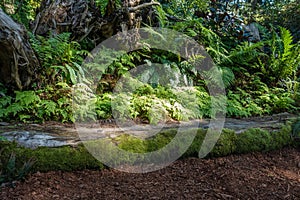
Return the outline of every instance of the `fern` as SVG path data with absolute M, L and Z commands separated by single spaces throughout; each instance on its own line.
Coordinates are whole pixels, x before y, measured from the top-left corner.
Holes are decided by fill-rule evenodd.
M 5 113 L 6 116 L 10 116 L 8 115 L 13 114 L 13 116 L 15 116 L 20 113 L 20 112 L 25 110 L 27 108 L 17 103 L 14 103 L 12 104 L 6 108 Z
M 40 101 L 40 99 L 38 95 L 36 95 L 34 91 L 15 91 L 16 95 L 15 102 L 19 103 L 22 106 L 30 106 L 28 105 L 36 103 Z
M 243 67 L 247 67 L 247 68 L 251 67 L 251 68 L 255 67 L 255 63 L 257 62 L 259 58 L 265 56 L 265 52 L 264 54 L 261 50 L 262 46 L 263 48 L 264 42 L 259 42 L 254 44 L 249 42 L 245 42 L 241 44 L 240 44 L 232 51 L 231 51 L 229 57 L 228 55 L 228 60 L 223 63 L 223 65 L 230 67 L 236 71 L 237 71 L 241 70 L 238 68 Z
M 81 49 L 80 44 L 74 41 L 70 41 L 71 33 L 63 33 L 47 39 L 37 35 L 37 37 L 31 36 L 31 41 L 32 45 L 39 56 L 42 65 L 45 69 L 43 74 L 45 77 L 44 81 L 48 81 L 52 84 L 51 80 L 56 79 L 53 81 L 64 81 L 70 84 L 75 84 L 79 81 L 85 81 L 85 72 L 81 66 L 84 56 L 89 55 L 87 51 Z
M 0 110 L 11 104 L 12 100 L 12 97 L 8 96 L 4 96 L 0 98 Z
M 39 105 L 40 107 L 39 112 L 40 110 L 39 115 L 40 118 L 44 118 L 51 117 L 53 115 L 55 115 L 56 111 L 57 105 L 56 103 L 50 100 L 42 100 L 40 104 Z M 48 117 L 44 117 L 45 114 Z
M 271 50 L 271 54 L 268 58 L 267 62 L 260 61 L 259 64 L 262 69 L 262 71 L 268 79 L 269 82 L 274 85 L 278 83 L 280 80 L 284 80 L 290 77 L 292 77 L 297 70 L 300 65 L 300 43 L 293 44 L 293 38 L 289 30 L 281 27 L 280 30 L 280 36 L 273 32 L 273 38 L 267 42 Z

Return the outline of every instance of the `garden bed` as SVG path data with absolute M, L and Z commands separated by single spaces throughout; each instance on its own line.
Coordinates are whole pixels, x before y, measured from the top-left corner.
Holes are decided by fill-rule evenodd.
M 15 188 L 2 188 L 0 195 L 0 199 L 111 199 L 220 199 L 300 199 L 300 151 L 294 148 L 285 148 L 285 149 L 273 151 L 265 153 L 254 153 L 238 155 L 232 155 L 225 157 L 210 159 L 204 159 L 190 158 L 179 160 L 168 167 L 155 172 L 144 174 L 133 174 L 125 173 L 113 170 L 106 170 L 94 171 L 88 170 L 69 172 L 54 171 L 45 173 L 37 173 L 33 174 L 24 182 L 18 182 Z

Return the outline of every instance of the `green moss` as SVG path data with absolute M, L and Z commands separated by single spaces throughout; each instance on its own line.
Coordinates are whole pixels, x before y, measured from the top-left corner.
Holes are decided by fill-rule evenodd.
M 143 153 L 147 152 L 147 148 L 145 144 L 145 140 L 138 138 L 131 135 L 125 134 L 123 135 L 122 135 L 118 138 L 117 138 L 120 142 L 119 141 L 118 147 L 124 150 L 135 153 Z
M 269 132 L 268 131 L 257 128 L 252 128 L 240 134 L 238 134 L 236 145 L 237 145 L 236 152 L 239 153 L 245 153 L 261 151 L 267 151 L 272 149 L 272 138 Z
M 169 129 L 171 130 L 166 130 L 161 132 L 157 134 L 153 137 L 148 139 L 145 144 L 147 147 L 147 152 L 152 152 L 160 149 L 167 145 L 167 144 L 171 142 L 171 141 L 174 137 L 176 135 L 177 131 L 176 129 Z
M 299 117 L 292 122 L 291 123 L 291 130 L 292 136 L 295 140 L 300 141 L 300 117 Z
M 184 154 L 183 157 L 198 157 L 198 154 L 204 139 L 207 131 L 203 129 L 198 129 L 197 131 L 197 135 L 195 137 L 193 142 Z
M 217 157 L 224 156 L 234 153 L 236 151 L 236 147 L 237 137 L 236 133 L 232 130 L 227 129 L 223 129 L 222 133 L 219 138 L 213 149 L 210 153 L 209 155 L 213 157 Z
M 104 139 L 97 141 L 91 141 L 76 147 L 64 146 L 66 147 L 53 148 L 41 147 L 33 150 L 18 146 L 15 142 L 0 141 L 0 171 L 5 171 L 12 152 L 16 155 L 15 169 L 20 169 L 29 160 L 33 158 L 36 161 L 32 168 L 32 172 L 39 171 L 45 172 L 54 170 L 69 171 L 88 169 L 101 169 L 105 166 L 93 156 L 100 158 L 105 151 L 106 160 L 116 166 L 122 163 L 133 164 L 144 159 L 143 155 L 139 154 L 133 154 L 129 156 L 125 154 L 121 157 L 115 145 L 127 152 L 138 153 L 144 153 L 157 151 L 159 153 L 154 155 L 147 161 L 152 162 L 156 160 L 168 160 L 171 156 L 183 154 L 182 158 L 194 156 L 197 157 L 207 131 L 202 129 L 190 129 L 185 131 L 181 136 L 177 137 L 177 129 L 170 129 L 161 132 L 150 138 L 144 140 L 130 135 L 125 135 L 112 139 Z M 214 157 L 225 156 L 234 153 L 245 153 L 257 151 L 267 151 L 281 148 L 294 144 L 291 136 L 291 124 L 287 124 L 280 129 L 282 130 L 275 132 L 270 132 L 260 129 L 250 129 L 238 135 L 233 131 L 228 129 L 224 129 L 213 149 L 209 154 L 209 157 Z M 194 131 L 198 131 L 192 143 L 186 151 L 186 142 L 190 141 L 194 135 Z M 164 147 L 172 142 L 173 145 L 167 151 Z M 84 147 L 88 147 L 88 150 Z
M 32 158 L 36 161 L 32 168 L 33 171 L 47 171 L 56 170 L 69 171 L 85 169 L 100 169 L 104 167 L 101 163 L 94 158 L 81 144 L 77 147 L 64 146 L 66 147 L 53 148 L 41 147 L 34 150 L 18 146 L 16 143 L 4 142 L 0 142 L 0 149 L 2 149 L 1 159 L 1 163 L 6 163 L 10 155 L 13 151 L 16 155 L 16 167 L 22 167 L 23 163 Z
M 272 136 L 271 149 L 280 149 L 286 146 L 289 146 L 293 144 L 293 140 L 291 136 L 291 134 L 292 130 L 291 125 L 287 124 L 289 125 L 285 125 L 279 130 L 281 131 L 270 132 L 271 138 Z

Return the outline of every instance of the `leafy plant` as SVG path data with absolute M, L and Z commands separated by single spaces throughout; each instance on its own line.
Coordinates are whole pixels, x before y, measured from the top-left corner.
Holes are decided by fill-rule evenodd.
M 207 0 L 176 0 L 172 1 L 164 1 L 163 7 L 165 11 L 169 14 L 173 16 L 175 16 L 181 19 L 187 19 L 194 18 L 194 16 L 195 12 L 200 11 L 198 10 L 204 11 L 207 9 L 209 1 Z
M 4 105 L 0 109 L 0 119 L 9 119 L 13 117 L 16 120 L 23 121 L 21 122 L 35 121 L 56 120 L 64 122 L 67 121 L 74 121 L 73 114 L 72 101 L 72 97 L 71 88 L 65 83 L 58 83 L 55 89 L 49 86 L 46 90 L 32 91 L 15 91 L 15 98 L 9 97 L 0 99 L 0 104 Z
M 47 39 L 41 36 L 36 36 L 31 35 L 31 42 L 33 47 L 37 53 L 41 61 L 42 66 L 44 70 L 44 75 L 45 77 L 43 81 L 49 84 L 54 84 L 54 86 L 56 82 L 65 82 L 69 84 L 76 84 L 77 81 L 82 82 L 85 80 L 85 72 L 81 66 L 84 56 L 90 54 L 86 51 L 81 49 L 80 44 L 74 41 L 70 41 L 71 33 L 63 33 Z
M 74 85 L 73 90 L 73 103 L 72 107 L 75 120 L 79 121 L 92 120 L 96 120 L 97 118 L 95 107 L 97 100 L 96 96 L 93 93 L 93 92 L 89 86 L 85 84 L 81 83 L 79 84 Z
M 289 30 L 284 28 L 280 27 L 280 37 L 273 31 L 273 37 L 268 43 L 271 53 L 266 62 L 261 59 L 259 61 L 259 68 L 260 66 L 263 74 L 264 74 L 264 78 L 268 80 L 272 85 L 276 85 L 280 80 L 284 80 L 294 75 L 298 69 L 300 65 L 300 43 L 293 44 L 293 38 Z
M 4 183 L 8 183 L 12 186 L 14 186 L 14 181 L 21 180 L 23 180 L 30 171 L 35 162 L 34 158 L 33 160 L 32 158 L 25 162 L 22 167 L 19 168 L 16 163 L 16 154 L 12 152 L 9 158 L 6 163 L 1 163 L 0 168 L 1 169 L 3 169 L 0 172 L 0 184 Z
M 5 12 L 11 16 L 16 20 L 26 26 L 26 28 L 29 28 L 29 22 L 35 18 L 35 14 L 36 9 L 40 6 L 41 0 L 19 0 L 9 1 L 5 0 L 0 2 L 0 8 L 2 8 Z
M 0 142 L 2 141 L 6 141 L 8 140 L 4 137 L 0 135 Z

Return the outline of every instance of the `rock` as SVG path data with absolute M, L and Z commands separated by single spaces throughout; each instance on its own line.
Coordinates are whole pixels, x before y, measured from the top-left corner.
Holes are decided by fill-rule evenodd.
M 6 122 L 0 122 L 0 126 L 9 126 L 10 124 Z

